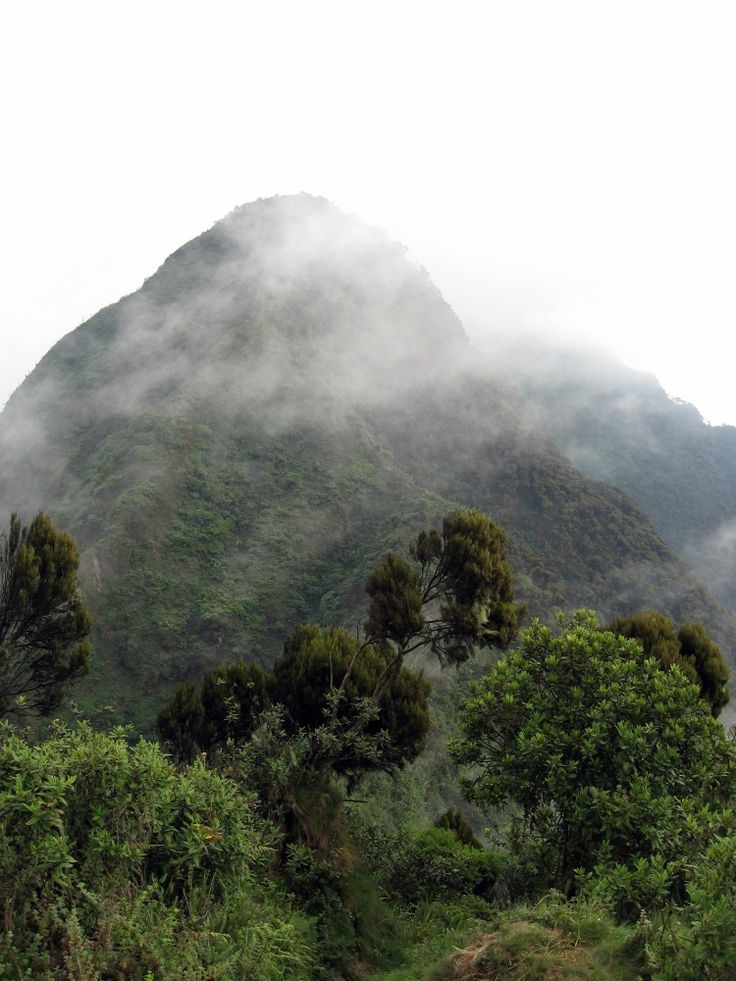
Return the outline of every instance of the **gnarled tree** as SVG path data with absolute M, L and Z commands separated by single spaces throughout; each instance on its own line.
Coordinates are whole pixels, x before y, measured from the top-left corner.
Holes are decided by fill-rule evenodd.
M 517 635 L 524 609 L 515 603 L 511 568 L 505 556 L 505 534 L 484 512 L 473 509 L 461 509 L 445 516 L 442 531 L 422 532 L 410 548 L 409 561 L 391 552 L 368 580 L 369 612 L 365 628 L 364 646 L 378 646 L 389 654 L 386 671 L 390 673 L 411 652 L 423 648 L 435 654 L 442 664 L 461 664 L 472 655 L 474 647 L 507 646 Z

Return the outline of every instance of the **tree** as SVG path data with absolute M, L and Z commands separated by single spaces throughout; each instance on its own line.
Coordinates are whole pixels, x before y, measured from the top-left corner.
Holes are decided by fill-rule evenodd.
M 283 653 L 269 673 L 245 661 L 223 666 L 204 676 L 200 695 L 189 681 L 179 686 L 172 702 L 159 713 L 158 725 L 161 738 L 181 761 L 191 761 L 198 751 L 211 751 L 228 743 L 243 744 L 254 734 L 266 709 L 279 706 L 287 738 L 301 733 L 310 747 L 303 766 L 350 776 L 353 780 L 370 770 L 399 768 L 416 757 L 423 747 L 429 727 L 428 700 L 431 686 L 422 674 L 403 666 L 391 675 L 375 705 L 371 697 L 386 665 L 386 656 L 375 648 L 364 649 L 358 662 L 354 662 L 358 641 L 343 629 L 307 625 L 296 628 L 286 639 Z
M 665 673 L 656 659 L 647 658 L 636 641 L 599 629 L 592 612 L 579 611 L 557 636 L 536 620 L 524 634 L 522 644 L 476 685 L 462 712 L 462 739 L 453 747 L 458 760 L 475 768 L 464 784 L 470 798 L 491 808 L 511 804 L 516 810 L 515 846 L 530 854 L 545 885 L 573 891 L 576 875 L 614 870 L 618 890 L 631 887 L 634 907 L 654 882 L 674 888 L 678 873 L 694 848 L 702 846 L 707 812 L 725 806 L 736 788 L 736 755 L 720 724 L 711 717 L 696 691 L 676 665 Z
M 344 630 L 310 625 L 297 628 L 285 642 L 284 652 L 268 676 L 254 666 L 241 663 L 220 668 L 205 679 L 200 700 L 196 705 L 189 687 L 183 685 L 159 717 L 159 733 L 177 755 L 188 760 L 196 750 L 249 739 L 265 706 L 284 706 L 283 723 L 292 735 L 302 731 L 312 746 L 310 766 L 348 775 L 354 780 L 367 770 L 395 768 L 415 758 L 423 746 L 429 724 L 427 704 L 431 686 L 420 672 L 405 667 L 406 656 L 422 648 L 436 655 L 442 664 L 458 664 L 470 657 L 475 646 L 507 645 L 517 633 L 522 608 L 514 604 L 511 569 L 505 557 L 504 533 L 482 511 L 460 510 L 445 516 L 442 531 L 422 532 L 409 550 L 409 561 L 391 552 L 368 580 L 369 612 L 363 633 L 354 637 Z
M 366 646 L 357 660 L 358 641 L 344 629 L 309 626 L 298 627 L 286 640 L 283 656 L 273 665 L 273 700 L 285 707 L 287 722 L 291 729 L 313 731 L 332 725 L 339 738 L 314 752 L 313 765 L 356 776 L 371 770 L 397 768 L 416 758 L 423 748 L 430 723 L 428 702 L 431 686 L 422 673 L 403 666 L 385 676 L 387 655 L 376 647 Z M 386 680 L 369 711 L 381 677 Z
M 177 689 L 171 702 L 161 710 L 158 716 L 158 728 L 161 739 L 181 762 L 191 762 L 198 752 L 208 752 L 231 741 L 242 742 L 249 738 L 259 723 L 261 714 L 271 705 L 270 691 L 272 683 L 272 677 L 256 665 L 241 661 L 219 667 L 204 676 L 200 693 L 192 682 L 183 682 Z
M 203 728 L 205 713 L 200 696 L 195 685 L 187 681 L 179 685 L 171 702 L 159 712 L 157 722 L 160 737 L 165 746 L 172 750 L 177 759 L 182 762 L 191 763 L 199 752 L 205 747 Z
M 8 534 L 0 536 L 0 713 L 19 712 L 47 713 L 59 706 L 69 682 L 89 672 L 90 648 L 87 639 L 90 629 L 90 621 L 77 589 L 78 554 L 72 536 L 56 530 L 48 517 L 39 512 L 28 527 L 23 526 L 17 515 L 12 515 Z
M 435 654 L 442 665 L 462 663 L 472 656 L 474 647 L 507 646 L 517 635 L 524 608 L 514 603 L 512 571 L 505 555 L 505 534 L 484 512 L 473 509 L 462 509 L 445 516 L 441 533 L 436 530 L 422 532 L 409 550 L 410 562 L 392 552 L 370 577 L 366 586 L 369 602 L 364 644 L 379 647 L 388 653 L 387 674 L 412 651 L 423 648 Z
M 673 621 L 657 611 L 645 611 L 630 616 L 615 619 L 608 627 L 613 632 L 637 640 L 641 645 L 645 654 L 656 658 L 666 669 L 676 664 L 689 680 L 699 687 L 701 696 L 709 706 L 714 717 L 718 716 L 730 697 L 728 689 L 729 669 L 717 645 L 710 639 L 701 625 L 684 623 L 678 632 Z
M 713 716 L 717 717 L 730 698 L 728 687 L 729 671 L 727 664 L 719 648 L 706 633 L 701 624 L 684 623 L 677 634 L 683 660 L 693 664 L 697 677 L 697 682 L 700 688 L 701 697 L 710 705 Z

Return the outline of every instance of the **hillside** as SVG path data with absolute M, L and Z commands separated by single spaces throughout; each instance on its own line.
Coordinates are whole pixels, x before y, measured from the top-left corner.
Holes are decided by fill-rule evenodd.
M 29 376 L 0 416 L 0 507 L 28 516 L 40 507 L 76 536 L 82 552 L 84 591 L 95 622 L 93 674 L 77 691 L 80 701 L 102 721 L 131 719 L 145 729 L 178 680 L 199 678 L 206 668 L 242 655 L 269 664 L 291 626 L 303 621 L 359 623 L 366 575 L 386 549 L 401 546 L 454 505 L 480 505 L 507 529 L 520 594 L 535 615 L 587 604 L 608 615 L 656 605 L 677 618 L 703 620 L 733 663 L 731 618 L 711 600 L 670 546 L 680 547 L 666 528 L 650 524 L 648 496 L 576 460 L 561 429 L 552 433 L 539 423 L 533 401 L 470 348 L 458 319 L 425 273 L 407 260 L 403 249 L 321 199 L 301 196 L 266 200 L 242 207 L 173 254 L 138 292 L 101 311 L 60 341 Z
M 558 350 L 538 344 L 532 351 L 528 344 L 522 352 L 511 347 L 496 354 L 522 391 L 528 409 L 575 467 L 590 477 L 611 483 L 638 502 L 649 516 L 664 541 L 693 568 L 708 590 L 734 613 L 736 603 L 736 427 L 707 425 L 693 405 L 668 396 L 653 376 L 632 370 L 613 360 L 590 352 Z

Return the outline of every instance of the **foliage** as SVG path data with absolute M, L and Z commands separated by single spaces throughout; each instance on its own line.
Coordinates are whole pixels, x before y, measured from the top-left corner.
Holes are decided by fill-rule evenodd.
M 375 976 L 377 981 L 482 981 L 489 978 L 528 981 L 532 979 L 555 981 L 567 978 L 583 978 L 601 981 L 622 981 L 647 976 L 647 963 L 644 950 L 646 935 L 642 928 L 616 925 L 601 905 L 591 901 L 566 901 L 560 894 L 549 893 L 536 904 L 500 909 L 478 900 L 428 904 L 415 910 L 412 919 L 413 946 L 408 953 L 406 966 Z
M 681 647 L 681 656 L 687 662 L 693 663 L 703 699 L 710 704 L 713 716 L 718 716 L 721 710 L 727 703 L 730 697 L 728 688 L 729 670 L 719 648 L 707 634 L 701 624 L 684 623 L 677 634 Z
M 426 647 L 437 655 L 441 663 L 459 664 L 467 660 L 475 647 L 506 646 L 515 638 L 523 610 L 514 603 L 511 570 L 505 555 L 505 534 L 484 512 L 470 509 L 461 509 L 445 516 L 441 533 L 435 530 L 421 532 L 410 551 L 413 566 L 392 552 L 369 578 L 366 589 L 370 600 L 366 634 L 371 643 L 393 648 L 395 657 L 400 659 L 415 648 Z M 430 618 L 426 610 L 436 610 Z
M 463 947 L 467 942 L 468 936 L 488 928 L 497 911 L 488 903 L 477 896 L 467 896 L 453 901 L 444 900 L 428 902 L 396 914 L 404 919 L 407 939 L 401 966 L 371 976 L 377 981 L 423 981 L 438 977 L 438 971 L 444 971 L 446 957 Z
M 736 835 L 715 838 L 702 858 L 686 870 L 687 905 L 676 911 L 669 910 L 654 919 L 648 951 L 655 978 L 661 981 L 693 981 L 700 978 L 728 980 L 732 978 L 736 954 Z
M 646 611 L 631 616 L 615 618 L 606 628 L 616 634 L 637 640 L 647 656 L 656 658 L 663 666 L 669 668 L 675 663 L 694 684 L 696 680 L 692 665 L 683 660 L 675 626 L 671 619 L 656 611 Z
M 271 830 L 257 815 L 253 799 L 230 780 L 198 763 L 178 773 L 156 745 L 142 741 L 130 746 L 124 732 L 94 733 L 84 724 L 72 730 L 56 725 L 49 739 L 34 746 L 6 729 L 0 747 L 0 903 L 5 912 L 6 933 L 0 944 L 0 975 L 37 978 L 114 976 L 136 978 L 279 978 L 287 968 L 296 977 L 310 978 L 314 955 L 310 922 L 290 908 L 287 897 L 267 880 L 266 867 L 272 855 Z
M 457 808 L 451 807 L 439 817 L 435 821 L 435 827 L 452 831 L 461 843 L 478 848 L 483 847 L 476 837 L 472 827 L 462 813 Z
M 240 661 L 220 668 L 204 677 L 200 697 L 192 684 L 182 683 L 170 704 L 159 715 L 159 732 L 166 745 L 181 760 L 191 760 L 196 752 L 246 742 L 255 732 L 267 707 L 281 707 L 285 738 L 302 736 L 310 742 L 310 752 L 303 762 L 313 775 L 319 770 L 356 776 L 374 769 L 391 769 L 415 758 L 423 748 L 429 725 L 428 699 L 431 687 L 422 674 L 403 666 L 391 674 L 379 695 L 373 699 L 379 682 L 383 679 L 388 657 L 374 647 L 363 647 L 344 629 L 308 625 L 297 628 L 286 640 L 283 655 L 268 674 L 255 665 Z
M 47 714 L 59 705 L 69 683 L 89 671 L 90 649 L 86 639 L 90 630 L 90 622 L 77 590 L 78 553 L 70 534 L 57 531 L 46 516 L 39 512 L 27 528 L 13 513 L 7 535 L 0 534 L 0 714 L 23 712 Z
M 183 762 L 191 762 L 204 744 L 204 731 L 205 711 L 200 697 L 195 685 L 190 682 L 183 682 L 177 689 L 171 702 L 161 710 L 158 716 L 158 728 L 160 736 L 165 746 L 174 750 L 177 759 Z
M 356 978 L 355 962 L 386 965 L 399 961 L 405 942 L 401 921 L 380 895 L 375 879 L 350 861 L 346 853 L 323 856 L 305 845 L 291 844 L 283 870 L 284 879 L 293 893 L 300 899 L 305 910 L 314 918 L 322 968 L 317 976 L 331 979 L 338 976 L 348 979 Z
M 382 650 L 369 646 L 360 648 L 356 639 L 343 629 L 303 626 L 294 631 L 286 641 L 283 655 L 275 664 L 273 670 L 273 698 L 285 707 L 290 726 L 296 729 L 317 730 L 328 724 L 341 725 L 347 738 L 352 731 L 360 740 L 346 738 L 337 742 L 326 761 L 336 773 L 361 773 L 371 769 L 400 766 L 417 757 L 424 745 L 430 722 L 428 707 L 430 684 L 423 675 L 402 665 L 385 677 L 388 660 Z M 377 704 L 373 718 L 360 725 L 358 712 L 360 704 L 375 699 Z M 383 742 L 383 751 L 377 756 L 375 749 L 379 736 Z M 321 766 L 324 762 L 315 755 L 314 763 Z
M 198 734 L 199 745 L 206 751 L 229 740 L 243 741 L 250 737 L 256 726 L 261 714 L 270 703 L 269 696 L 271 677 L 257 665 L 246 662 L 237 662 L 219 668 L 205 676 L 201 687 L 202 725 Z
M 181 761 L 190 762 L 198 752 L 208 752 L 230 740 L 243 741 L 249 738 L 257 725 L 261 714 L 270 704 L 269 690 L 272 678 L 256 665 L 245 662 L 236 662 L 219 668 L 205 676 L 199 693 L 191 682 L 184 682 L 177 688 L 172 701 L 159 712 L 158 719 L 159 734 L 165 745 Z
M 628 875 L 611 896 L 621 915 L 638 916 L 638 909 L 651 899 L 652 878 L 636 879 L 641 864 L 654 871 L 660 900 L 677 892 L 682 864 L 703 846 L 703 837 L 730 820 L 728 811 L 721 813 L 736 788 L 736 754 L 719 724 L 709 715 L 693 687 L 676 668 L 664 673 L 655 659 L 647 659 L 636 642 L 599 629 L 592 614 L 580 610 L 557 636 L 537 621 L 524 633 L 521 647 L 499 663 L 473 690 L 463 712 L 464 737 L 454 747 L 458 758 L 476 769 L 465 781 L 469 796 L 489 807 L 511 802 L 518 809 L 511 843 L 526 854 L 531 866 L 543 871 L 549 884 L 572 892 L 576 873 L 617 876 L 622 868 Z
M 355 832 L 363 862 L 379 879 L 387 893 L 395 902 L 403 906 L 412 906 L 434 900 L 451 901 L 467 895 L 492 896 L 493 887 L 503 859 L 496 853 L 461 841 L 454 832 L 446 828 L 433 827 L 421 831 L 408 825 L 394 832 L 386 832 L 371 826 L 357 827 Z
M 676 664 L 686 677 L 700 688 L 701 696 L 710 707 L 713 715 L 717 717 L 729 698 L 728 684 L 729 670 L 718 646 L 710 639 L 700 624 L 684 623 L 678 632 L 671 619 L 656 611 L 646 611 L 634 615 L 613 620 L 608 629 L 612 632 L 638 640 L 646 655 L 657 658 L 666 669 Z

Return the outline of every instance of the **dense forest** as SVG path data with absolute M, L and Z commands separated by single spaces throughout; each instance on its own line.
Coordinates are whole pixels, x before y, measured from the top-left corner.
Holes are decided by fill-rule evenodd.
M 0 715 L 1 978 L 245 978 L 731 978 L 736 964 L 736 750 L 728 734 L 735 609 L 728 543 L 736 515 L 735 432 L 706 426 L 692 408 L 668 400 L 656 383 L 616 366 L 512 345 L 480 358 L 437 289 L 397 245 L 321 200 L 302 195 L 245 205 L 176 253 L 143 286 L 61 339 L 0 413 Z

